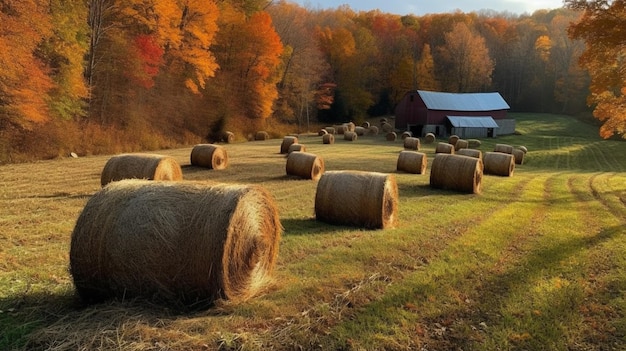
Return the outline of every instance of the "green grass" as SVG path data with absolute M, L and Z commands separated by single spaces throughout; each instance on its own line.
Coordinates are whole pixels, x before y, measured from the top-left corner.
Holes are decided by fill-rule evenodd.
M 328 170 L 352 169 L 394 173 L 399 186 L 399 227 L 387 230 L 365 230 L 316 222 L 314 216 L 315 182 L 286 178 L 279 140 L 226 145 L 231 165 L 224 171 L 212 171 L 188 167 L 191 148 L 159 151 L 176 158 L 183 167 L 184 179 L 263 184 L 276 198 L 284 230 L 273 284 L 261 295 L 241 304 L 220 303 L 208 310 L 185 314 L 141 301 L 110 302 L 84 307 L 76 300 L 68 267 L 69 240 L 76 219 L 89 197 L 100 189 L 99 176 L 108 156 L 64 159 L 0 167 L 0 349 L 55 350 L 267 350 L 317 349 L 324 350 L 626 350 L 626 157 L 626 142 L 597 138 L 597 128 L 566 116 L 516 114 L 518 135 L 482 140 L 481 151 L 491 151 L 496 143 L 528 146 L 525 164 L 517 166 L 512 177 L 484 176 L 481 195 L 469 195 L 429 188 L 429 176 L 394 172 L 402 141 L 388 142 L 382 137 L 362 137 L 354 143 L 338 139 L 335 145 L 322 145 L 318 136 L 300 137 L 307 150 L 324 158 Z M 431 162 L 435 145 L 422 145 Z

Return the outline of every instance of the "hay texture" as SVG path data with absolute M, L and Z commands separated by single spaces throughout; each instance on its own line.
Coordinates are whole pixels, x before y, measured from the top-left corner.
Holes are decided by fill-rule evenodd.
M 305 179 L 309 179 L 317 181 L 323 175 L 325 168 L 324 160 L 314 154 L 303 152 L 296 152 L 289 154 L 286 164 L 286 174 L 296 176 Z
M 267 140 L 270 138 L 269 133 L 265 131 L 257 131 L 255 135 L 254 140 L 258 141 L 262 141 Z
M 289 147 L 293 144 L 298 144 L 298 138 L 294 136 L 285 136 L 281 144 L 280 151 L 281 154 L 287 154 L 289 151 Z
M 190 163 L 195 166 L 203 167 L 216 170 L 222 170 L 228 167 L 228 157 L 226 149 L 220 145 L 208 144 L 198 144 L 193 147 L 190 156 Z
M 435 142 L 436 140 L 436 138 L 434 134 L 432 133 L 427 133 L 425 136 L 425 143 L 427 144 L 431 144 Z
M 415 174 L 424 174 L 426 170 L 428 161 L 426 154 L 415 151 L 405 151 L 400 152 L 397 162 L 397 171 L 400 171 Z
M 505 144 L 496 144 L 494 147 L 494 152 L 498 152 L 502 153 L 511 154 L 513 153 L 513 146 Z
M 512 176 L 515 168 L 515 160 L 513 155 L 500 152 L 485 152 L 483 156 L 484 168 L 485 175 L 486 174 L 501 176 Z
M 418 138 L 412 137 L 408 137 L 404 139 L 403 145 L 404 149 L 408 150 L 412 150 L 419 151 L 421 146 L 420 143 L 420 139 Z
M 335 138 L 333 134 L 325 134 L 327 135 L 323 135 L 322 140 L 324 145 L 325 144 L 334 144 L 335 140 Z
M 520 149 L 514 149 L 512 155 L 514 156 L 514 160 L 515 164 L 519 164 L 519 165 L 523 164 L 525 156 L 525 153 Z
M 181 167 L 175 159 L 171 157 L 162 155 L 137 153 L 138 154 L 123 154 L 114 156 L 109 159 L 105 165 L 101 174 L 101 185 L 104 186 L 111 182 L 126 179 L 168 180 L 182 180 L 183 176 Z
M 288 153 L 288 155 L 292 153 L 293 152 L 306 152 L 306 146 L 302 144 L 291 144 L 288 149 L 287 155 Z
M 460 139 L 458 135 L 451 135 L 448 139 L 448 143 L 452 145 L 456 145 L 456 142 Z
M 455 154 L 460 155 L 472 157 L 481 159 L 482 161 L 482 152 L 479 150 L 467 148 L 466 148 L 456 151 Z
M 483 174 L 483 165 L 480 159 L 466 156 L 441 153 L 442 154 L 436 154 L 431 166 L 430 181 L 430 187 L 451 190 L 461 192 L 479 194 L 481 189 Z
M 351 141 L 356 141 L 358 137 L 356 133 L 357 132 L 345 131 L 344 134 L 344 140 Z
M 159 303 L 184 307 L 206 305 L 217 299 L 240 301 L 250 298 L 266 285 L 277 258 L 279 241 L 282 230 L 276 204 L 268 191 L 258 186 L 215 184 L 195 182 L 152 182 L 141 180 L 126 180 L 110 184 L 92 197 L 85 206 L 77 221 L 71 237 L 70 270 L 78 294 L 85 302 L 98 302 L 111 298 L 130 299 L 136 297 L 143 297 Z
M 394 132 L 388 132 L 385 137 L 387 141 L 395 141 L 397 138 L 397 134 Z
M 318 182 L 315 200 L 315 212 L 317 220 L 331 224 L 355 226 L 371 229 L 382 229 L 396 227 L 398 219 L 398 188 L 394 175 L 373 172 L 353 171 L 330 171 L 324 173 Z
M 443 142 L 439 142 L 436 147 L 435 152 L 435 153 L 439 153 L 454 154 L 455 152 L 455 150 L 454 145 L 447 143 Z

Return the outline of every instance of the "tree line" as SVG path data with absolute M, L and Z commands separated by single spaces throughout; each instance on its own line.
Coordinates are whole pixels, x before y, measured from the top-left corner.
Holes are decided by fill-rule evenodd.
M 521 15 L 493 12 L 432 14 L 423 16 L 387 14 L 379 11 L 357 12 L 344 5 L 334 9 L 310 9 L 288 1 L 250 0 L 0 0 L 0 109 L 0 163 L 59 156 L 70 152 L 93 154 L 157 149 L 208 141 L 218 141 L 225 130 L 235 131 L 241 138 L 263 129 L 281 132 L 309 129 L 309 123 L 357 122 L 371 116 L 389 115 L 407 90 L 418 89 L 457 92 L 499 91 L 515 111 L 576 114 L 589 110 L 585 102 L 594 74 L 590 75 L 591 65 L 583 66 L 587 29 L 573 33 L 571 25 L 584 19 L 586 1 L 566 1 L 570 7 Z

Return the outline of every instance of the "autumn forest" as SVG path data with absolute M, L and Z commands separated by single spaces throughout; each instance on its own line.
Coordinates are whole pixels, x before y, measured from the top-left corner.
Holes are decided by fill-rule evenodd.
M 84 155 L 158 149 L 218 140 L 224 130 L 234 131 L 239 140 L 261 129 L 276 134 L 306 130 L 318 125 L 392 114 L 395 105 L 409 89 L 455 92 L 499 91 L 514 111 L 558 113 L 576 116 L 591 113 L 604 124 L 599 129 L 602 137 L 624 134 L 624 119 L 610 118 L 616 114 L 623 115 L 624 65 L 598 65 L 623 59 L 623 39 L 618 33 L 612 46 L 599 49 L 591 44 L 611 41 L 594 20 L 614 7 L 624 17 L 624 1 L 565 1 L 567 7 L 520 15 L 496 12 L 431 14 L 422 16 L 389 14 L 378 11 L 356 12 L 345 6 L 332 9 L 310 9 L 288 1 L 248 0 L 0 0 L 0 164 L 58 157 L 72 153 Z

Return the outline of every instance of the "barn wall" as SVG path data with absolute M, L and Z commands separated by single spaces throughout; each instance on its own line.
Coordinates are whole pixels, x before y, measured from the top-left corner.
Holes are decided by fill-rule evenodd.
M 462 127 L 457 128 L 452 128 L 452 133 L 464 139 L 477 138 L 488 138 L 488 128 L 476 128 Z M 493 134 L 494 138 L 497 130 L 498 129 L 494 129 Z
M 497 128 L 498 135 L 510 135 L 515 133 L 516 123 L 515 119 L 500 119 L 502 120 L 497 120 L 495 121 L 499 126 L 498 130 Z

